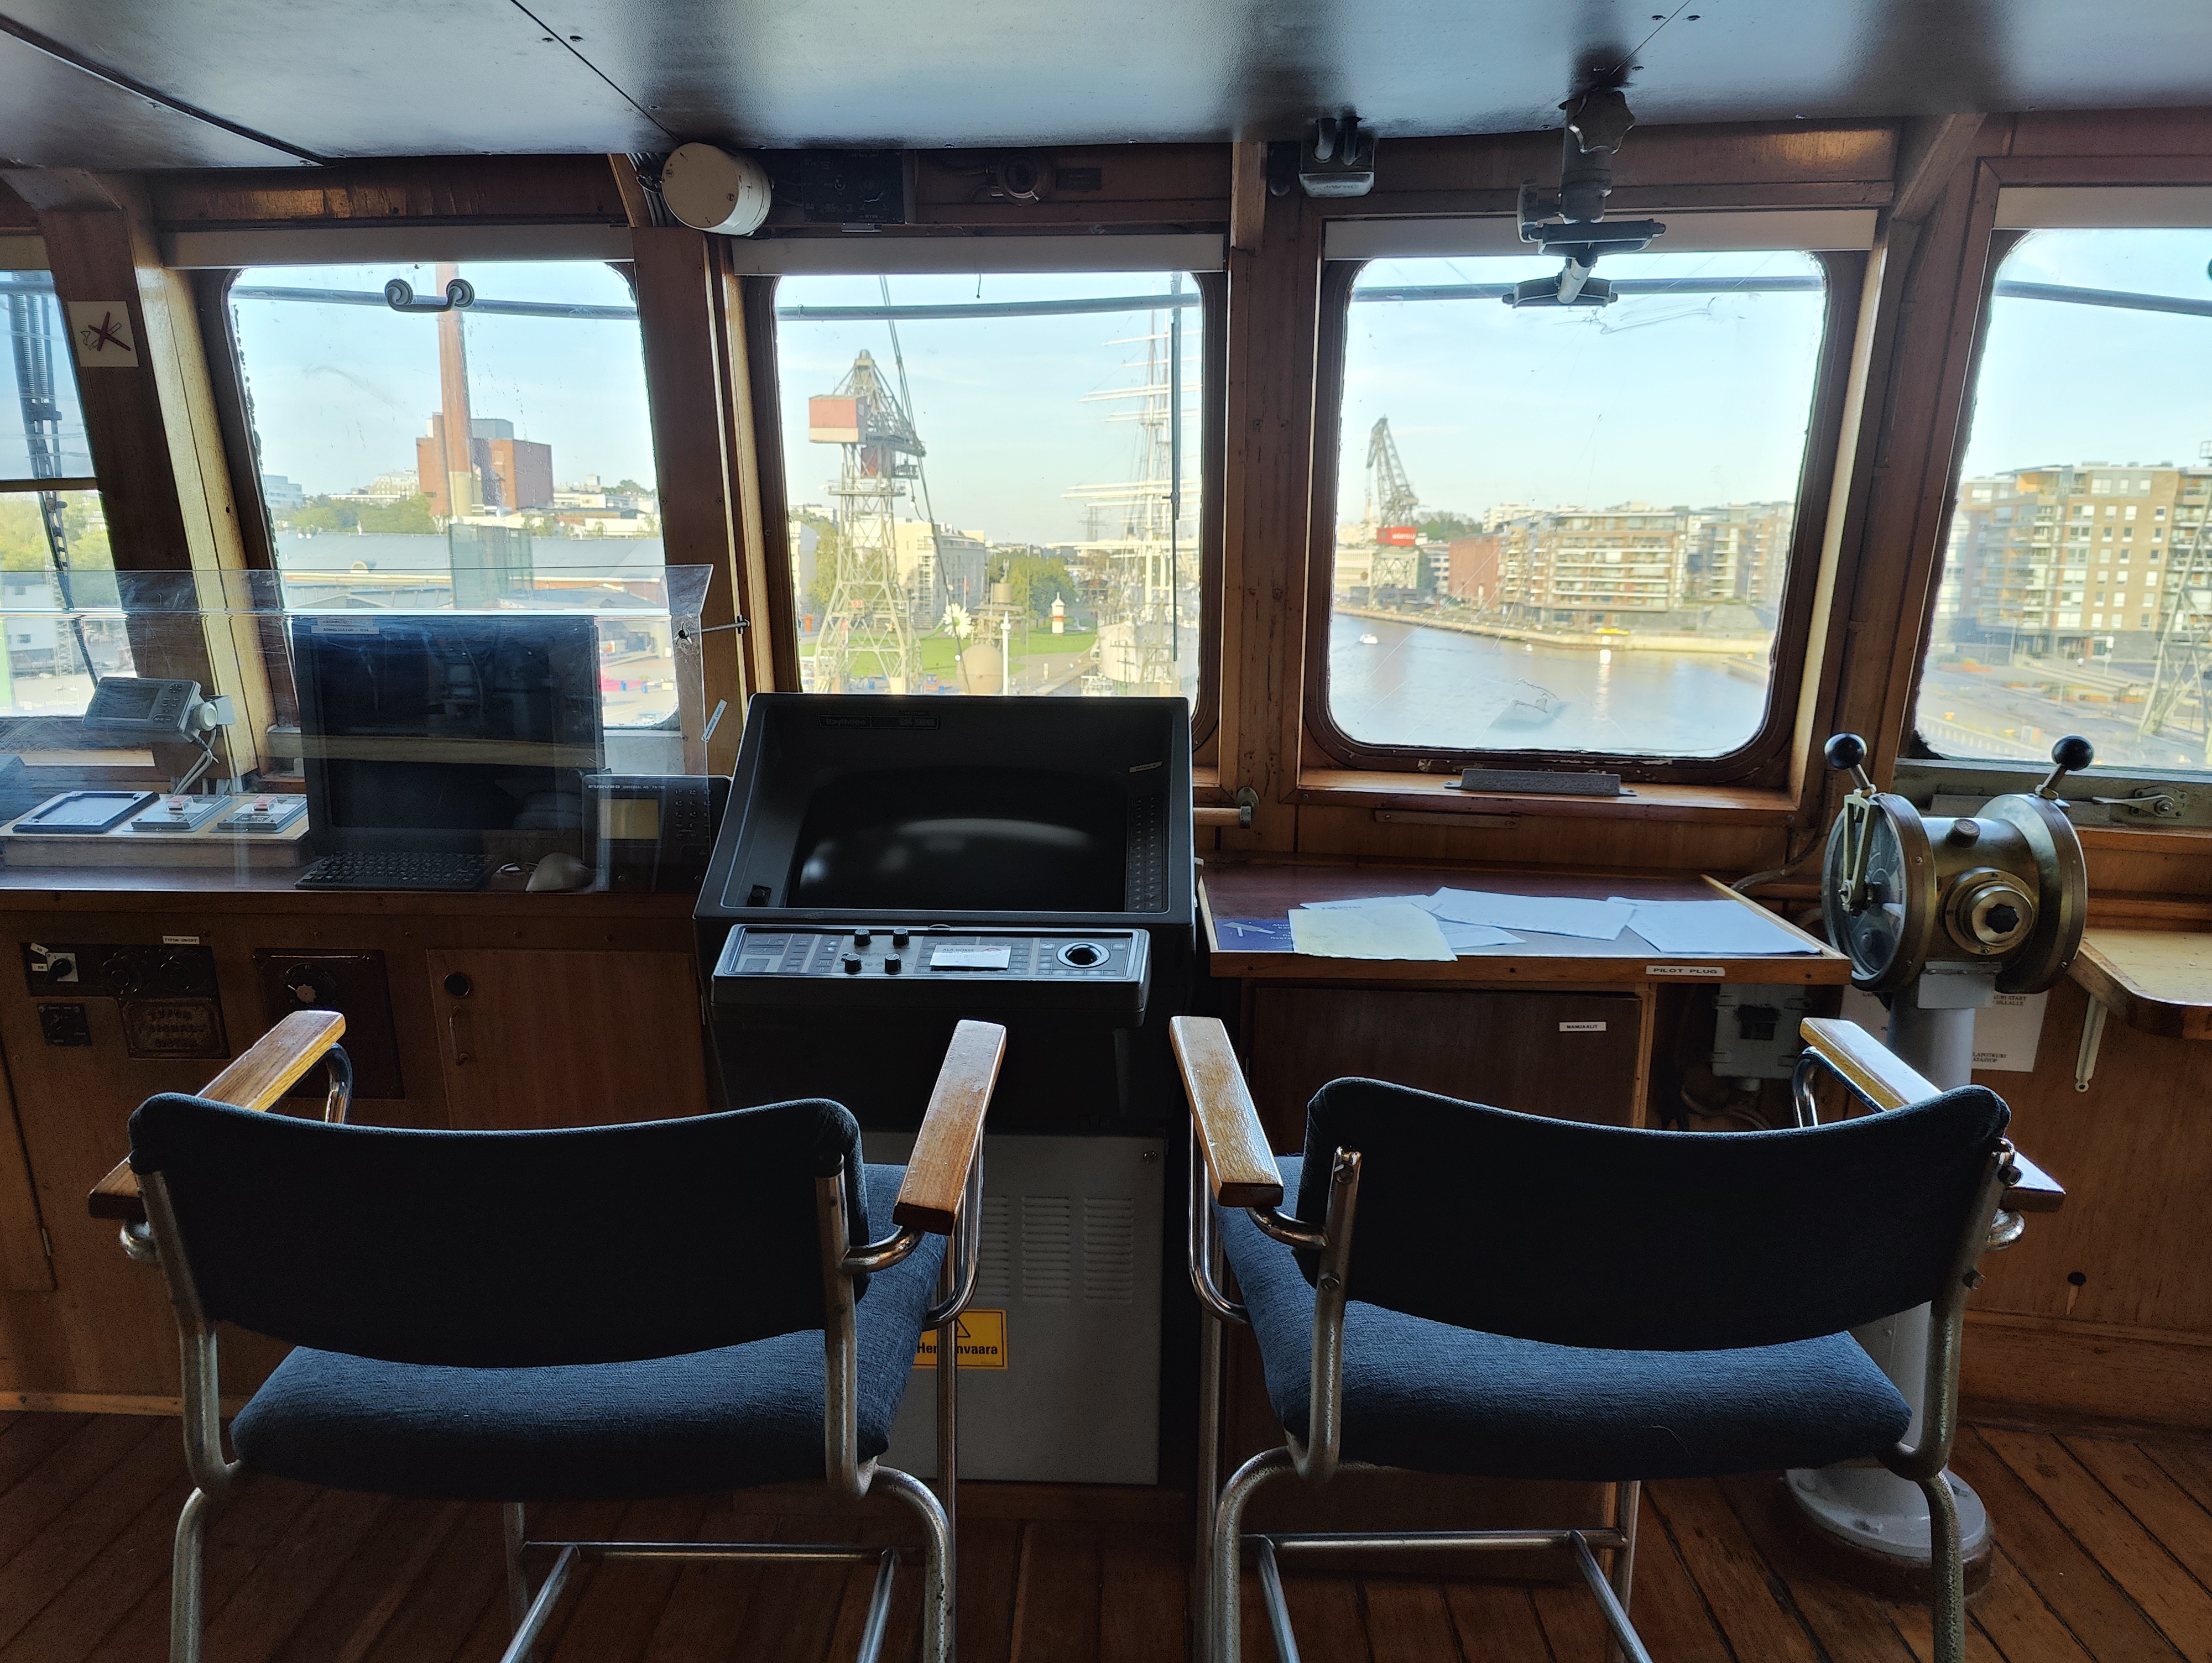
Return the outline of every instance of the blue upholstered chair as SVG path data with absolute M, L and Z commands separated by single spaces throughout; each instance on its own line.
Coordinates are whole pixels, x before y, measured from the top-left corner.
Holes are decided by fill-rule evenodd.
M 1218 1321 L 1249 1323 L 1285 1441 L 1247 1460 L 1209 1502 L 1200 1548 L 1211 1663 L 1237 1663 L 1240 1563 L 1249 1544 L 1283 1663 L 1297 1659 L 1275 1557 L 1304 1545 L 1346 1551 L 1346 1537 L 1243 1536 L 1243 1509 L 1256 1488 L 1285 1473 L 1317 1484 L 1351 1467 L 1612 1484 L 1611 1524 L 1546 1531 L 1433 1533 L 1372 1539 L 1400 1556 L 1430 1547 L 1556 1548 L 1571 1554 L 1626 1657 L 1649 1663 L 1628 1618 L 1639 1481 L 1809 1466 L 1872 1457 L 1920 1485 L 1936 1528 L 1936 1630 L 1940 1663 L 1963 1663 L 1964 1596 L 1956 1517 L 1947 1483 L 1963 1304 L 1983 1251 L 2018 1232 L 2006 1205 L 2055 1205 L 2056 1189 L 2013 1156 L 2005 1104 L 1984 1088 L 1883 1097 L 1881 1079 L 1844 1077 L 1883 1112 L 1800 1130 L 1707 1134 L 1620 1129 L 1528 1116 L 1361 1078 L 1326 1084 L 1310 1104 L 1304 1156 L 1276 1164 L 1219 1023 L 1180 1017 L 1172 1030 L 1193 1111 L 1190 1270 L 1208 1322 L 1201 1462 L 1211 1492 L 1218 1452 Z M 1846 1330 L 1932 1302 L 1925 1426 L 1911 1446 L 1907 1402 Z M 1223 1260 L 1235 1273 L 1241 1304 L 1219 1291 Z
M 162 1267 L 181 1331 L 185 1452 L 194 1485 L 176 1533 L 172 1663 L 199 1655 L 202 1542 L 210 1515 L 245 1478 L 264 1472 L 311 1484 L 420 1497 L 504 1502 L 514 1634 L 507 1658 L 526 1658 L 579 1561 L 628 1557 L 864 1561 L 879 1565 L 862 1663 L 880 1646 L 896 1553 L 882 1546 L 530 1542 L 525 1504 L 560 1498 L 653 1498 L 820 1478 L 847 1496 L 885 1489 L 914 1510 L 926 1538 L 921 1650 L 928 1663 L 952 1656 L 953 1593 L 949 1478 L 943 1499 L 908 1474 L 878 1466 L 924 1328 L 939 1324 L 942 1356 L 973 1283 L 981 1211 L 981 1126 L 1005 1042 L 1002 1028 L 967 1022 L 957 1029 L 908 1167 L 864 1166 L 854 1119 L 836 1103 L 813 1100 L 673 1120 L 569 1131 L 438 1133 L 344 1126 L 340 1017 L 296 1012 L 196 1096 L 156 1096 L 132 1115 L 131 1158 L 94 1193 L 94 1213 L 123 1218 L 125 1247 Z M 232 1423 L 233 1460 L 222 1449 L 215 1325 L 226 1321 L 295 1345 Z M 325 1056 L 335 1063 L 330 1124 L 264 1112 Z M 939 1403 L 940 1473 L 951 1473 L 950 1397 Z M 554 1556 L 533 1593 L 523 1558 L 532 1549 Z

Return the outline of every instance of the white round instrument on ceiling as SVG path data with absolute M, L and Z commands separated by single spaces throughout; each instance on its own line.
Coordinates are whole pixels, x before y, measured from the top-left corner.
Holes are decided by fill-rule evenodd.
M 662 197 L 671 212 L 682 224 L 698 230 L 731 235 L 746 235 L 757 229 L 768 215 L 772 202 L 772 185 L 763 168 L 750 156 L 728 152 L 709 143 L 696 142 L 684 144 L 669 156 L 659 178 Z

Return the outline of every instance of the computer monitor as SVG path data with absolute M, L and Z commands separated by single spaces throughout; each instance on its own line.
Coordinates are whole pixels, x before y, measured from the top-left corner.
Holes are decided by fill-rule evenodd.
M 479 853 L 494 859 L 529 860 L 556 849 L 585 853 L 584 774 L 605 768 L 596 621 L 571 614 L 296 614 L 289 620 L 311 833 L 322 852 Z

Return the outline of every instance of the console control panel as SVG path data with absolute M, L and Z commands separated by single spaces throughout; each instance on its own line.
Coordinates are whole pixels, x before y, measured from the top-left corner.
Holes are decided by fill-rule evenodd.
M 1143 931 L 974 927 L 910 923 L 857 923 L 847 928 L 734 926 L 726 938 L 713 976 L 713 999 L 717 1005 L 778 1009 L 951 1010 L 984 1018 L 994 1011 L 1079 1011 L 1131 1025 L 1141 1021 L 1149 983 L 1149 936 Z

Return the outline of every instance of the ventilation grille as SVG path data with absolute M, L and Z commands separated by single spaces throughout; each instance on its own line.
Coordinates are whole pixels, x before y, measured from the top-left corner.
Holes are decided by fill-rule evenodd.
M 1021 1200 L 1022 1226 L 1020 1278 L 1022 1298 L 1029 1302 L 1066 1302 L 1072 1293 L 1073 1211 L 1070 1198 L 1064 1196 L 1024 1196 Z
M 1130 1199 L 1086 1197 L 1083 1205 L 1083 1295 L 1087 1302 L 1127 1303 L 1133 1302 L 1134 1284 L 1134 1204 Z
M 1011 1296 L 1012 1281 L 1008 1202 L 1005 1198 L 988 1195 L 983 1199 L 980 1252 L 975 1299 L 988 1307 L 1003 1303 Z

